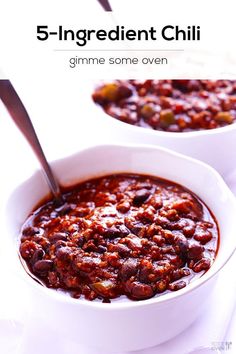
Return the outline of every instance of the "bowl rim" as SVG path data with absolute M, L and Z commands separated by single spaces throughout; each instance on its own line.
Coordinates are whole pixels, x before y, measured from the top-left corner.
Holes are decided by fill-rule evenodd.
M 104 111 L 102 107 L 97 104 L 92 100 L 95 106 L 98 106 L 98 110 L 100 110 L 103 116 L 103 119 L 107 121 L 112 119 L 118 125 L 121 127 L 126 125 L 126 129 L 131 129 L 137 132 L 139 131 L 140 133 L 169 138 L 181 139 L 186 138 L 195 138 L 200 136 L 219 135 L 230 132 L 236 130 L 236 121 L 233 123 L 226 126 L 212 129 L 199 130 L 186 132 L 171 132 L 156 130 L 148 128 L 138 126 L 127 123 L 113 117 Z M 115 124 L 112 121 L 108 123 L 110 123 Z
M 12 237 L 13 248 L 15 251 L 15 255 L 18 259 L 17 262 L 18 270 L 23 276 L 23 277 L 31 287 L 33 287 L 36 292 L 37 289 L 46 295 L 62 303 L 80 306 L 80 305 L 88 307 L 91 309 L 110 311 L 119 311 L 123 309 L 147 307 L 148 306 L 157 305 L 157 306 L 174 300 L 180 298 L 198 288 L 216 275 L 224 266 L 232 256 L 236 249 L 236 242 L 234 247 L 225 258 L 220 265 L 213 263 L 210 269 L 199 278 L 195 280 L 183 288 L 175 292 L 171 292 L 140 301 L 134 301 L 130 300 L 126 301 L 114 301 L 108 304 L 96 301 L 90 301 L 83 299 L 74 299 L 68 294 L 63 294 L 63 290 L 59 291 L 41 285 L 31 278 L 24 269 L 21 263 L 18 255 L 19 247 L 18 239 L 16 237 Z M 114 148 L 120 149 L 124 148 L 133 150 L 138 149 L 157 151 L 163 152 L 176 158 L 189 161 L 202 167 L 215 177 L 222 191 L 224 191 L 234 207 L 236 212 L 236 199 L 235 197 L 218 172 L 209 165 L 199 160 L 189 157 L 166 148 L 160 147 L 155 145 L 141 144 L 127 144 L 123 143 L 109 144 L 99 144 L 82 149 L 75 153 L 62 158 L 55 160 L 51 164 L 53 168 L 62 164 L 68 159 L 72 159 L 86 153 L 91 153 L 98 149 L 110 149 Z M 31 181 L 41 174 L 41 172 L 38 168 L 31 176 L 15 187 L 8 199 L 7 205 L 16 192 L 18 188 Z M 7 213 L 7 207 L 4 213 Z

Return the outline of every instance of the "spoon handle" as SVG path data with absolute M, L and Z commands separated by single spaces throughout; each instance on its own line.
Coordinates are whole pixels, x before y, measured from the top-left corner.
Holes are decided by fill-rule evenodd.
M 22 102 L 11 83 L 9 80 L 0 80 L 0 98 L 7 109 L 10 115 L 17 126 L 23 134 L 26 139 L 29 143 L 36 155 L 42 167 L 46 177 L 47 182 L 53 194 L 56 199 L 60 199 L 60 189 L 59 185 L 54 176 L 45 156 L 37 136 L 34 129 L 33 125 L 25 108 Z
M 112 11 L 112 9 L 108 0 L 98 0 L 98 1 L 101 5 L 105 11 L 110 11 L 108 12 Z

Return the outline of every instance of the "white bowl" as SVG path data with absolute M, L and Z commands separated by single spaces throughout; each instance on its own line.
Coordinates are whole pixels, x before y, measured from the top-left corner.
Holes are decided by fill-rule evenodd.
M 101 106 L 95 104 L 92 100 L 91 96 L 96 86 L 91 83 L 81 95 L 83 96 L 83 102 L 87 102 L 87 106 L 89 106 L 89 116 L 91 120 L 102 126 L 102 127 L 112 139 L 117 138 L 120 142 L 129 143 L 153 144 L 165 147 L 194 158 L 199 159 L 209 164 L 217 170 L 221 175 L 226 176 L 235 169 L 236 163 L 236 123 L 220 128 L 209 130 L 175 133 L 177 132 L 169 132 L 161 131 L 135 126 L 118 120 L 105 113 Z
M 90 148 L 61 160 L 55 161 L 52 165 L 55 172 L 63 185 L 68 185 L 97 176 L 121 172 L 143 173 L 161 177 L 181 184 L 197 194 L 210 208 L 218 221 L 220 230 L 220 245 L 217 257 L 210 270 L 199 279 L 194 281 L 185 288 L 162 296 L 138 302 L 130 301 L 121 302 L 117 301 L 107 304 L 72 298 L 58 291 L 49 289 L 38 284 L 27 275 L 20 262 L 17 255 L 18 237 L 21 226 L 27 216 L 40 199 L 47 194 L 48 189 L 40 172 L 36 173 L 14 191 L 8 202 L 7 209 L 7 234 L 12 240 L 12 253 L 16 262 L 15 266 L 18 274 L 26 280 L 32 295 L 34 316 L 40 320 L 46 321 L 54 330 L 58 337 L 69 338 L 76 341 L 82 345 L 89 345 L 98 348 L 103 352 L 107 350 L 126 351 L 135 350 L 156 345 L 169 339 L 181 332 L 194 321 L 204 308 L 204 304 L 211 291 L 218 272 L 231 256 L 236 246 L 235 232 L 236 228 L 236 202 L 233 195 L 217 172 L 206 164 L 163 149 L 145 145 L 130 146 L 116 145 L 105 145 Z

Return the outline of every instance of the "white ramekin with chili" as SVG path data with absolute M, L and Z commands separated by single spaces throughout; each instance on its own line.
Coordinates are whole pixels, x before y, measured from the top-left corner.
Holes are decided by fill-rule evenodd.
M 111 138 L 114 137 L 122 142 L 156 144 L 204 161 L 214 167 L 224 176 L 232 171 L 236 163 L 236 157 L 235 153 L 236 147 L 236 82 L 231 80 L 113 80 L 90 86 L 85 90 L 87 103 L 90 108 L 92 99 L 96 104 L 89 116 L 94 122 L 99 121 L 102 127 L 108 131 Z
M 210 267 L 204 274 L 177 291 L 171 291 L 139 301 L 127 299 L 107 303 L 96 301 L 89 301 L 83 298 L 74 298 L 62 291 L 49 288 L 40 284 L 30 277 L 23 267 L 18 256 L 20 244 L 20 234 L 23 224 L 28 216 L 35 207 L 49 192 L 40 171 L 36 173 L 14 191 L 8 202 L 7 209 L 7 234 L 12 240 L 12 252 L 15 261 L 14 266 L 17 273 L 27 282 L 29 290 L 32 295 L 32 315 L 35 321 L 40 321 L 52 327 L 57 335 L 53 340 L 58 340 L 62 336 L 77 342 L 81 345 L 112 351 L 131 351 L 153 346 L 172 338 L 191 324 L 201 313 L 210 294 L 213 290 L 216 276 L 235 250 L 236 244 L 235 234 L 236 224 L 236 202 L 233 195 L 217 172 L 206 164 L 160 148 L 144 145 L 105 145 L 93 147 L 53 163 L 52 166 L 62 186 L 67 187 L 76 183 L 108 175 L 114 175 L 122 173 L 148 175 L 157 177 L 180 184 L 200 198 L 210 210 L 216 221 L 220 237 L 217 254 Z M 135 204 L 142 202 L 149 197 L 142 193 L 132 197 Z M 184 246 L 181 242 L 179 246 Z

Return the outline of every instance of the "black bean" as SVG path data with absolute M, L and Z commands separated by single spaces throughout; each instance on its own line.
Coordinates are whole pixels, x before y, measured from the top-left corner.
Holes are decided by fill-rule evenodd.
M 23 233 L 24 236 L 34 236 L 34 235 L 42 233 L 43 230 L 37 227 L 30 226 L 26 228 L 25 228 L 22 233 Z
M 211 263 L 210 259 L 204 258 L 200 260 L 193 266 L 193 271 L 198 273 L 199 272 L 203 271 L 204 269 L 205 271 L 208 270 L 210 267 Z
M 168 288 L 170 289 L 168 290 L 175 291 L 179 290 L 185 287 L 186 285 L 185 281 L 180 281 L 173 283 L 169 284 Z
M 33 267 L 35 272 L 40 273 L 45 273 L 52 269 L 53 265 L 53 261 L 51 260 L 40 260 L 36 262 Z
M 134 197 L 133 198 L 133 204 L 136 206 L 138 206 L 145 202 L 149 197 L 150 197 L 151 193 L 149 190 L 145 189 L 141 189 L 136 192 Z
M 150 278 L 149 277 L 152 273 L 152 269 L 149 269 L 145 267 L 142 267 L 140 270 L 139 274 L 139 278 L 140 282 L 144 283 L 148 283 L 150 282 Z M 156 280 L 157 278 L 156 274 L 155 276 L 156 277 L 151 280 Z
M 86 251 L 86 252 L 90 252 L 94 251 L 94 252 L 97 250 L 97 246 L 95 244 L 93 240 L 89 240 L 83 245 L 82 249 Z
M 105 236 L 109 238 L 116 238 L 120 237 L 121 238 L 127 236 L 130 232 L 128 228 L 124 225 L 113 225 L 113 226 L 109 228 L 105 228 L 104 235 Z
M 60 260 L 64 262 L 64 261 L 67 262 L 71 260 L 71 254 L 72 252 L 70 247 L 62 247 L 58 249 L 57 249 L 56 253 L 56 257 Z
M 194 235 L 194 239 L 198 241 L 203 245 L 210 241 L 212 238 L 213 237 L 211 231 L 209 231 L 206 227 L 198 225 L 196 228 Z
M 126 217 L 124 221 L 126 226 L 132 233 L 136 235 L 140 235 L 145 227 L 145 225 L 139 221 L 131 219 L 132 218 Z
M 77 245 L 80 247 L 82 247 L 84 244 L 86 240 L 84 236 L 80 236 L 77 242 Z
M 190 275 L 190 270 L 187 268 L 182 268 L 174 270 L 171 277 L 173 282 L 174 281 L 181 279 L 183 277 Z
M 66 247 L 66 242 L 61 240 L 57 240 L 59 241 L 56 241 L 55 245 L 55 249 L 57 250 L 62 247 Z
M 68 236 L 66 233 L 62 232 L 56 232 L 58 233 L 51 234 L 49 238 L 51 240 L 49 241 L 55 242 L 59 240 L 61 240 L 66 241 Z
M 105 253 L 107 251 L 107 247 L 100 245 L 97 247 L 98 252 L 101 253 Z
M 191 244 L 193 245 L 190 245 L 187 256 L 188 256 L 189 259 L 197 260 L 197 259 L 201 258 L 202 255 L 204 251 L 204 247 L 200 245 L 195 244 Z
M 118 243 L 118 244 L 115 245 L 116 253 L 117 251 L 120 255 L 124 256 L 127 256 L 130 252 L 130 250 L 126 245 Z
M 127 213 L 130 209 L 130 203 L 128 201 L 124 201 L 118 204 L 117 205 L 116 209 L 120 212 L 123 213 Z
M 189 243 L 187 239 L 182 235 L 177 235 L 174 240 L 176 247 L 177 245 L 177 250 L 180 255 L 184 257 L 188 254 L 187 253 L 189 247 Z
M 137 260 L 129 258 L 131 259 L 127 259 L 129 260 L 124 261 L 119 271 L 119 279 L 120 277 L 121 281 L 125 281 L 127 280 L 132 276 L 136 275 L 138 271 L 138 264 Z
M 140 300 L 147 299 L 153 296 L 154 295 L 154 291 L 151 285 L 145 284 L 138 282 L 132 282 L 130 288 L 130 296 L 135 299 Z
M 122 99 L 130 97 L 132 94 L 132 90 L 128 87 L 125 85 L 120 85 L 118 89 L 118 99 Z
M 118 228 L 120 233 L 119 237 L 124 237 L 130 234 L 130 230 L 123 224 L 121 226 L 120 224 Z
M 37 261 L 42 260 L 43 256 L 44 258 L 45 253 L 43 249 L 41 248 L 39 249 L 37 249 L 33 255 L 33 257 L 31 259 L 31 264 L 33 264 L 34 265 Z

